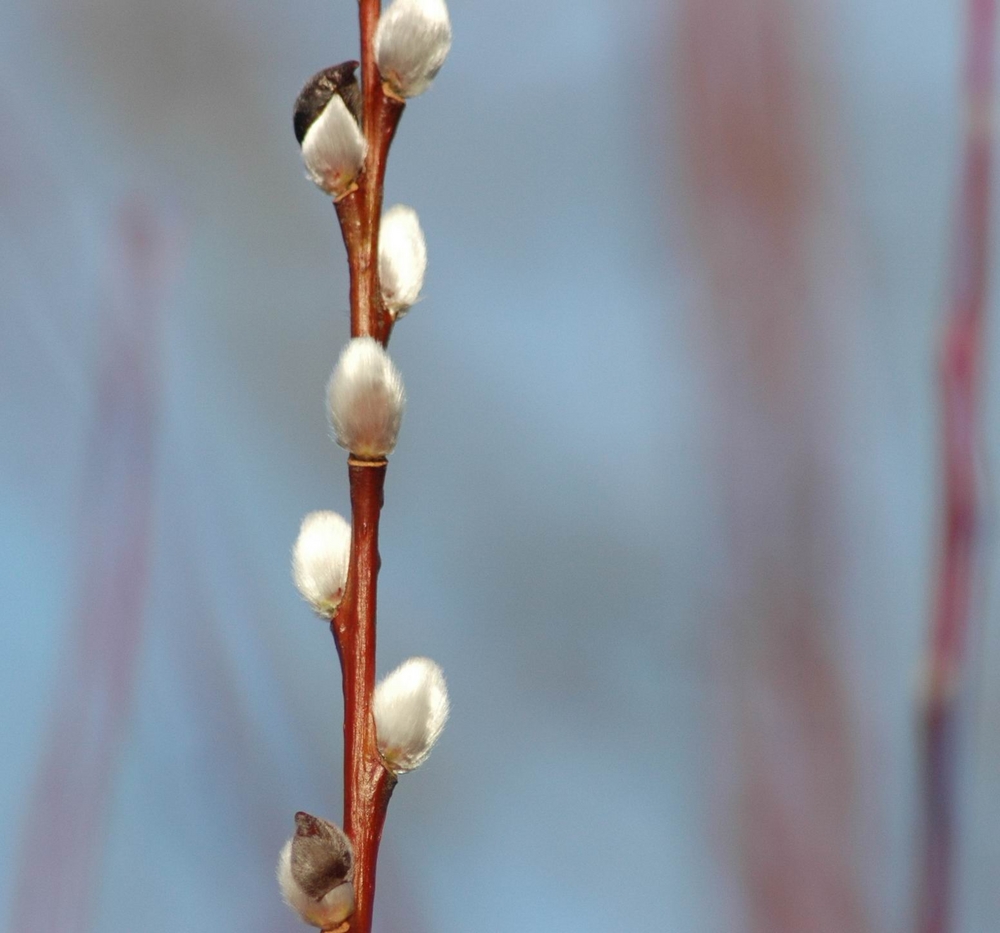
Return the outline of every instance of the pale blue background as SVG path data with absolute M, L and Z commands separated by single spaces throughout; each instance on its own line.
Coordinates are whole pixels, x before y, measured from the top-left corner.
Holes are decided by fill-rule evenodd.
M 725 568 L 718 555 L 720 493 L 711 480 L 694 282 L 685 261 L 668 55 L 673 7 L 654 0 L 452 0 L 455 47 L 434 89 L 407 110 L 390 163 L 387 198 L 417 207 L 430 245 L 426 298 L 397 329 L 391 346 L 411 402 L 387 484 L 381 593 L 380 670 L 418 652 L 438 659 L 449 677 L 454 715 L 429 764 L 400 782 L 387 823 L 377 913 L 382 930 L 719 933 L 740 928 L 738 900 L 713 799 L 713 615 Z M 114 787 L 94 930 L 100 933 L 299 929 L 278 902 L 270 867 L 296 808 L 339 815 L 339 691 L 334 646 L 289 583 L 289 548 L 305 510 L 348 507 L 343 453 L 327 438 L 321 390 L 348 329 L 343 253 L 330 204 L 304 181 L 290 126 L 290 101 L 313 70 L 356 54 L 355 2 L 12 0 L 0 7 L 0 376 L 0 735 L 0 919 L 11 899 L 19 835 L 75 594 L 74 528 L 98 354 L 92 325 L 108 269 L 115 210 L 138 195 L 177 241 L 176 269 L 165 292 L 154 559 L 134 716 Z M 866 797 L 884 822 L 871 887 L 880 930 L 906 928 L 914 853 L 912 692 L 931 589 L 935 484 L 933 345 L 944 295 L 961 114 L 957 88 L 960 4 L 853 0 L 830 16 L 823 72 L 838 110 L 843 188 L 860 267 L 852 287 L 861 390 L 856 511 L 871 510 L 870 539 L 857 541 L 859 566 L 878 560 L 880 572 L 842 583 L 870 707 L 867 741 L 881 750 L 878 774 Z M 963 781 L 963 933 L 1000 929 L 995 880 L 1000 866 L 998 644 L 985 600 Z M 219 649 L 206 659 L 189 634 L 205 627 Z M 228 689 L 240 722 L 212 710 Z

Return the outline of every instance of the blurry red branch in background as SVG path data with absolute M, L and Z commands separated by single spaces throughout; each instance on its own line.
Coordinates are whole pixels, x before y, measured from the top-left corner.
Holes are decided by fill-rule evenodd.
M 820 9 L 783 0 L 685 0 L 679 11 L 674 51 L 693 249 L 705 281 L 704 350 L 716 403 L 713 440 L 725 503 L 728 601 L 720 637 L 723 671 L 716 673 L 716 695 L 725 697 L 721 772 L 730 777 L 722 838 L 733 839 L 741 883 L 741 929 L 762 933 L 864 933 L 870 928 L 854 836 L 858 827 L 856 738 L 848 699 L 852 686 L 835 648 L 842 629 L 835 596 L 841 559 L 834 451 L 844 442 L 837 405 L 845 403 L 835 380 L 844 360 L 835 357 L 849 322 L 821 299 L 823 273 L 837 281 L 837 257 L 819 251 L 817 233 L 835 243 L 836 212 L 830 209 L 821 123 L 835 118 L 808 63 L 822 57 L 805 28 Z
M 942 419 L 941 432 L 944 512 L 936 600 L 928 641 L 922 731 L 924 850 L 919 884 L 920 900 L 917 927 L 919 933 L 946 933 L 953 916 L 956 758 L 956 719 L 968 639 L 979 526 L 979 494 L 977 478 L 981 441 L 979 382 L 983 356 L 983 324 L 988 281 L 989 222 L 991 201 L 992 122 L 996 15 L 995 0 L 970 0 L 968 7 L 965 84 L 966 132 L 963 172 L 957 214 L 949 315 L 944 329 L 940 367 Z
M 128 729 L 134 690 L 149 569 L 159 383 L 157 362 L 162 298 L 170 249 L 165 233 L 149 209 L 132 203 L 118 217 L 111 295 L 106 298 L 98 316 L 100 335 L 94 423 L 83 471 L 74 599 L 57 680 L 52 719 L 23 821 L 9 929 L 83 933 L 91 928 L 102 850 L 103 833 L 119 752 Z

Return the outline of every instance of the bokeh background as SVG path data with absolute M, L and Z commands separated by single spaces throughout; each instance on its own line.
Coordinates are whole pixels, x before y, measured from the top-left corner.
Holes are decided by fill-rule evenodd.
M 878 933 L 912 927 L 920 840 L 916 712 L 939 529 L 936 357 L 948 287 L 961 150 L 963 5 L 919 0 L 549 0 L 451 1 L 455 47 L 434 88 L 408 107 L 390 159 L 386 198 L 418 209 L 431 249 L 425 296 L 391 341 L 411 402 L 389 470 L 383 533 L 378 667 L 386 672 L 412 653 L 434 656 L 449 677 L 453 717 L 429 762 L 397 787 L 381 852 L 376 922 L 378 933 L 681 931 L 685 933 Z M 358 54 L 355 2 L 8 0 L 0 8 L 0 921 L 12 933 L 294 932 L 300 923 L 280 904 L 272 864 L 299 808 L 340 819 L 340 676 L 330 635 L 299 599 L 289 579 L 289 550 L 306 510 L 348 507 L 345 460 L 325 426 L 323 386 L 348 331 L 346 268 L 333 210 L 304 178 L 291 129 L 291 101 L 311 72 Z M 977 583 L 970 676 L 960 713 L 957 932 L 1000 930 L 1000 688 L 993 550 L 985 547 Z M 998 412 L 988 366 L 985 431 L 995 463 Z

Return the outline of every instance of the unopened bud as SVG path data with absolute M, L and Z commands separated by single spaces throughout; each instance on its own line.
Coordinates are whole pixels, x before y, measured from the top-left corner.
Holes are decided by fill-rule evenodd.
M 353 883 L 353 849 L 347 835 L 335 824 L 303 812 L 295 815 L 296 829 L 294 836 L 285 844 L 279 856 L 277 875 L 284 901 L 307 923 L 325 930 L 334 930 L 353 914 L 355 906 Z
M 341 601 L 347 580 L 352 531 L 349 523 L 341 515 L 331 511 L 316 511 L 305 516 L 293 549 L 293 577 L 299 592 L 318 614 L 331 619 Z
M 363 166 L 368 146 L 359 125 L 360 91 L 354 73 L 359 63 L 352 61 L 320 71 L 308 81 L 296 100 L 293 122 L 296 138 L 300 144 L 308 175 L 319 187 L 338 200 L 355 188 L 354 182 Z
M 327 392 L 328 413 L 338 444 L 360 459 L 379 460 L 389 454 L 395 446 L 405 405 L 405 394 L 401 376 L 381 344 L 371 337 L 352 338 L 344 349 L 329 381 Z
M 395 205 L 382 216 L 379 237 L 379 272 L 382 294 L 387 310 L 396 319 L 403 316 L 418 299 L 422 288 L 427 262 L 426 242 L 416 213 L 412 208 L 402 205 Z
M 452 32 L 448 11 L 444 0 L 395 0 L 380 18 L 374 40 L 376 61 L 387 92 L 398 98 L 407 98 L 419 95 L 427 89 L 444 63 L 452 42 Z
M 378 748 L 391 770 L 397 773 L 414 769 L 426 759 L 441 733 L 449 714 L 449 703 L 446 684 L 441 668 L 433 661 L 424 657 L 415 657 L 407 660 L 378 684 L 374 697 L 374 712 Z

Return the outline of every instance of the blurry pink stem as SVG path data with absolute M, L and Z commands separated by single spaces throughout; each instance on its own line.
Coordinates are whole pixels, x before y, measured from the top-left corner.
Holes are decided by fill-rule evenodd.
M 954 801 L 956 708 L 966 653 L 978 519 L 976 472 L 979 443 L 978 379 L 983 353 L 982 332 L 986 292 L 991 176 L 991 133 L 989 123 L 993 93 L 992 63 L 995 46 L 995 0 L 969 0 L 966 88 L 968 115 L 961 198 L 958 215 L 953 292 L 940 363 L 945 514 L 936 603 L 928 645 L 927 688 L 922 714 L 922 742 L 924 845 L 917 933 L 946 933 L 950 926 L 953 884 Z
M 123 210 L 119 229 L 123 247 L 119 292 L 100 316 L 103 342 L 96 403 L 97 415 L 87 453 L 78 554 L 80 583 L 65 637 L 66 654 L 54 684 L 53 720 L 42 750 L 38 772 L 24 814 L 10 913 L 10 930 L 57 930 L 61 933 L 87 933 L 92 924 L 107 815 L 119 753 L 127 734 L 137 673 L 150 553 L 158 399 L 157 354 L 160 298 L 165 275 L 166 242 L 156 218 L 140 204 Z

